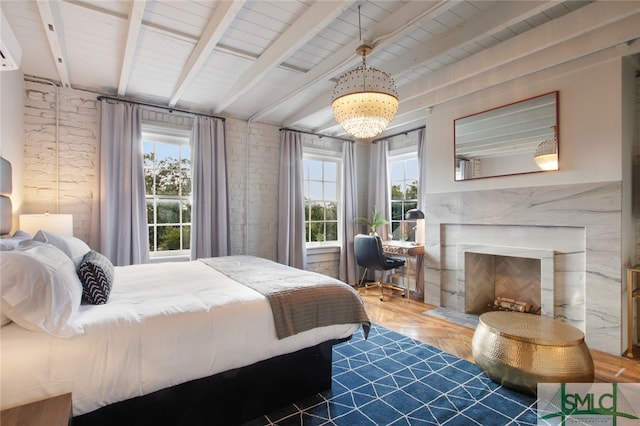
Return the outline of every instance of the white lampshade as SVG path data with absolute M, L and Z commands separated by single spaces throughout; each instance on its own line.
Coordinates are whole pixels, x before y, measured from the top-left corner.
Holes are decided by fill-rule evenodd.
M 48 214 L 23 214 L 19 216 L 19 220 L 20 224 L 19 229 L 28 233 L 34 235 L 40 230 L 46 231 L 65 236 L 73 236 L 73 218 L 72 214 Z
M 418 245 L 424 245 L 425 243 L 425 219 L 416 219 L 416 223 L 415 242 Z

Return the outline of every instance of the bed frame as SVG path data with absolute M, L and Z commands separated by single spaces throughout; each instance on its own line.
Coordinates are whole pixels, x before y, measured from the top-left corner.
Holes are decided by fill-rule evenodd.
M 328 341 L 315 346 L 255 363 L 249 366 L 221 373 L 208 377 L 191 381 L 142 396 L 109 405 L 92 412 L 73 418 L 73 426 L 150 425 L 228 425 L 239 424 L 255 419 L 300 400 L 331 388 L 332 346 L 350 339 Z

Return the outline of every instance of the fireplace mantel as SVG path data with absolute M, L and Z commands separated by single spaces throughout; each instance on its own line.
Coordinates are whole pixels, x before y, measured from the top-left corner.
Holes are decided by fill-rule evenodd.
M 621 315 L 622 287 L 622 182 L 605 182 L 568 185 L 516 188 L 433 194 L 427 194 L 424 202 L 427 225 L 426 229 L 425 280 L 424 296 L 427 303 L 457 310 L 459 305 L 458 250 L 459 245 L 502 247 L 515 250 L 520 248 L 554 252 L 553 273 L 554 277 L 553 306 L 554 317 L 577 326 L 584 332 L 589 347 L 618 355 L 623 352 Z

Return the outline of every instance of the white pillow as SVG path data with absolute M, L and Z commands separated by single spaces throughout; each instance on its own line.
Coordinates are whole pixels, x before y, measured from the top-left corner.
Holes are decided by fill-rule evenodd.
M 41 230 L 36 233 L 33 239 L 35 240 L 53 245 L 65 253 L 73 262 L 76 269 L 78 268 L 83 258 L 91 249 L 85 242 L 77 238 L 65 236 Z
M 43 331 L 58 337 L 68 337 L 83 333 L 83 329 L 70 323 L 79 309 L 82 295 L 82 285 L 78 278 L 74 264 L 62 251 L 51 245 L 31 241 L 23 242 L 16 250 L 0 253 L 0 288 L 2 313 L 17 324 L 32 331 Z
M 18 246 L 20 242 L 31 239 L 33 237 L 24 231 L 18 230 L 12 236 L 8 238 L 4 238 L 0 239 L 0 251 L 5 251 L 14 250 Z

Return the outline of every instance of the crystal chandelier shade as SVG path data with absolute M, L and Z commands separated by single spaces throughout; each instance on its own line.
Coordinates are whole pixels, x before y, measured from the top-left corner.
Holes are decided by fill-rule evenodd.
M 358 138 L 371 138 L 383 132 L 391 121 L 395 118 L 398 109 L 399 101 L 394 81 L 389 74 L 375 68 L 366 66 L 363 56 L 363 64 L 341 76 L 333 90 L 332 107 L 336 121 L 351 135 Z
M 542 141 L 536 148 L 534 159 L 539 168 L 543 170 L 557 170 L 558 168 L 557 143 L 555 138 Z
M 558 149 L 557 127 L 552 125 L 554 137 L 541 142 L 536 148 L 534 159 L 539 168 L 543 170 L 558 170 Z
M 342 75 L 334 88 L 331 104 L 335 119 L 344 129 L 351 136 L 362 139 L 372 138 L 383 132 L 395 117 L 398 109 L 399 100 L 394 81 L 389 74 L 373 67 L 368 67 L 366 63 L 366 57 L 372 50 L 372 46 L 365 43 L 359 46 L 356 50 L 362 58 L 362 65 Z M 360 14 L 361 5 L 358 5 L 358 25 L 361 42 L 362 40 Z

